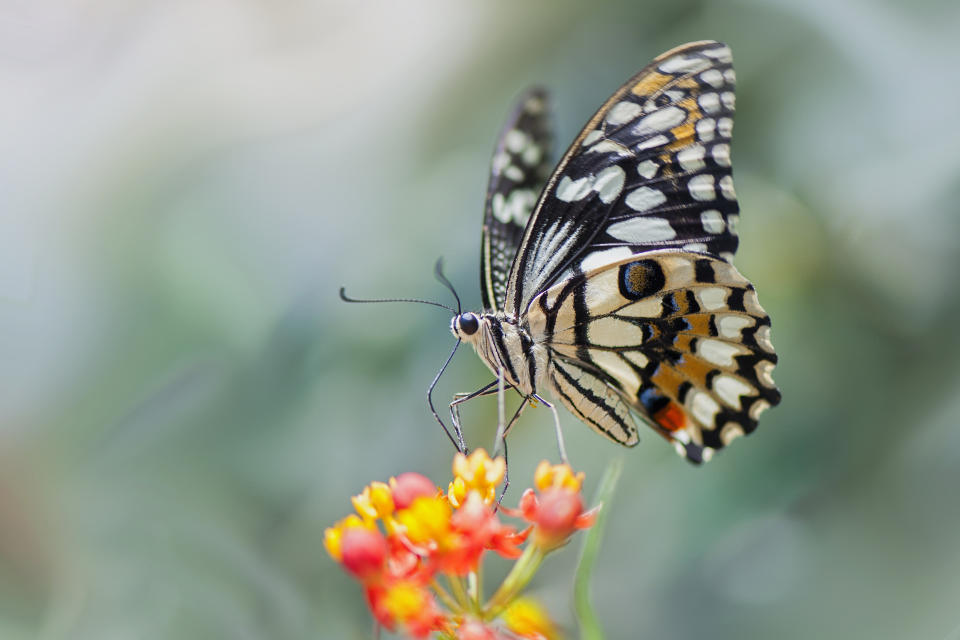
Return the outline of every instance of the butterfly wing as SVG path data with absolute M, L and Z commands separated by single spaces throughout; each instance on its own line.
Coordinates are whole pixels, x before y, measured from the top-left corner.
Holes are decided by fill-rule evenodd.
M 697 42 L 664 53 L 613 94 L 581 131 L 547 182 L 521 240 L 507 280 L 505 310 L 516 317 L 522 314 L 533 297 L 561 278 L 639 252 L 671 247 L 704 252 L 729 260 L 738 246 L 733 228 L 739 211 L 731 179 L 729 146 L 734 104 L 734 77 L 730 48 L 718 42 Z
M 534 298 L 527 315 L 533 340 L 547 345 L 561 369 L 573 365 L 602 381 L 693 462 L 701 462 L 735 438 L 755 430 L 760 413 L 779 402 L 780 396 L 770 376 L 777 359 L 770 341 L 770 320 L 758 302 L 754 287 L 728 262 L 705 255 L 676 250 L 647 252 L 572 276 Z M 623 422 L 621 408 L 587 385 L 560 385 L 551 369 L 551 381 L 557 394 L 578 416 L 593 415 L 592 427 L 600 423 L 614 427 Z M 624 444 L 631 444 L 629 428 L 613 428 L 605 435 Z
M 491 173 L 486 197 L 481 250 L 481 281 L 482 303 L 486 311 L 502 310 L 505 299 L 508 273 L 533 208 L 550 171 L 550 152 L 552 137 L 549 120 L 548 97 L 544 89 L 530 89 L 520 97 L 500 134 L 491 165 Z

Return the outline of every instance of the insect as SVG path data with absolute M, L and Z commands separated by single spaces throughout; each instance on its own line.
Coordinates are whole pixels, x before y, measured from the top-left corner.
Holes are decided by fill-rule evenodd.
M 730 49 L 722 43 L 705 41 L 686 44 L 660 55 L 616 91 L 589 120 L 551 173 L 549 160 L 551 140 L 546 91 L 534 89 L 521 96 L 500 135 L 492 162 L 481 237 L 481 313 L 453 310 L 451 331 L 458 340 L 470 343 L 497 379 L 472 394 L 457 394 L 450 406 L 458 448 L 465 450 L 457 406 L 474 397 L 497 393 L 500 399 L 498 444 L 530 402 L 541 402 L 553 410 L 561 456 L 566 459 L 556 409 L 540 395 L 545 391 L 582 421 L 611 441 L 632 447 L 639 442 L 635 416 L 673 444 L 692 463 L 705 462 L 717 450 L 756 428 L 759 415 L 781 399 L 770 374 L 778 360 L 769 337 L 770 319 L 760 305 L 753 285 L 733 267 L 739 209 L 732 181 L 730 152 L 735 80 Z M 507 425 L 503 415 L 503 391 L 511 387 L 523 400 Z
M 617 90 L 588 122 L 548 177 L 550 137 L 546 93 L 536 88 L 522 96 L 504 128 L 494 154 L 484 216 L 481 247 L 482 313 L 464 312 L 452 318 L 452 334 L 471 344 L 502 386 L 515 388 L 527 402 L 546 390 L 583 422 L 614 442 L 633 447 L 638 441 L 636 414 L 694 464 L 708 460 L 714 451 L 756 428 L 759 415 L 781 399 L 770 374 L 778 359 L 769 338 L 770 319 L 758 302 L 754 286 L 732 266 L 739 209 L 732 182 L 730 155 L 735 78 L 730 48 L 716 41 L 690 43 L 662 54 Z

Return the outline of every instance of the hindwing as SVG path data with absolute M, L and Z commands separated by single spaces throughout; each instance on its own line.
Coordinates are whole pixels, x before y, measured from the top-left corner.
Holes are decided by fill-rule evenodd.
M 663 250 L 644 253 L 575 275 L 540 294 L 529 307 L 527 316 L 533 340 L 547 345 L 553 359 L 569 363 L 594 374 L 693 462 L 701 462 L 738 436 L 754 431 L 760 413 L 779 402 L 780 396 L 770 375 L 777 360 L 769 336 L 770 320 L 758 302 L 754 288 L 730 263 L 707 255 L 675 250 Z M 596 400 L 575 399 L 564 403 L 575 407 L 574 413 L 584 414 Z M 608 409 L 616 414 L 616 403 L 608 401 Z

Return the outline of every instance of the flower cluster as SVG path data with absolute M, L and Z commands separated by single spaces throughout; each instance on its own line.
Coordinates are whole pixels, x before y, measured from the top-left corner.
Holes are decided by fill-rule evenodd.
M 506 469 L 503 458 L 492 459 L 481 449 L 468 456 L 457 454 L 453 464 L 453 477 L 445 492 L 419 473 L 403 473 L 386 483 L 373 482 L 352 500 L 355 512 L 325 531 L 325 546 L 331 557 L 362 584 L 369 607 L 378 624 L 392 631 L 401 630 L 415 638 L 438 637 L 451 640 L 498 640 L 510 638 L 554 639 L 560 636 L 544 610 L 534 601 L 520 595 L 547 553 L 565 544 L 576 530 L 592 526 L 597 510 L 585 511 L 581 491 L 583 473 L 575 474 L 567 464 L 551 465 L 544 460 L 535 471 L 535 487 L 524 491 L 517 509 L 509 509 L 496 502 L 497 487 L 503 482 Z M 483 581 L 483 555 L 489 551 L 515 561 L 503 582 L 485 599 Z M 500 512 L 526 521 L 522 529 L 500 522 Z

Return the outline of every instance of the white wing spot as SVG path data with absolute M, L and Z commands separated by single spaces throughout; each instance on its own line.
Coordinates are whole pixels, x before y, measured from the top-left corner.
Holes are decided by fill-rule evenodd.
M 662 146 L 668 143 L 669 139 L 664 135 L 661 134 L 648 139 L 635 146 L 638 151 Z
M 770 404 L 764 400 L 756 400 L 751 406 L 748 413 L 751 418 L 755 421 L 758 420 L 761 413 L 770 408 Z
M 745 431 L 739 423 L 729 422 L 720 430 L 720 438 L 724 445 L 725 446 L 729 445 L 732 441 L 741 436 L 745 435 Z
M 592 188 L 592 178 L 588 176 L 573 181 L 569 176 L 565 176 L 560 182 L 556 189 L 556 197 L 565 202 L 571 202 L 580 200 L 590 193 Z
M 740 218 L 739 214 L 729 214 L 727 218 L 727 225 L 730 232 L 735 235 L 737 234 L 737 228 Z
M 667 240 L 676 237 L 676 232 L 666 219 L 647 216 L 633 218 L 614 223 L 607 228 L 607 233 L 618 240 L 634 244 Z
M 723 217 L 719 211 L 714 209 L 702 211 L 700 218 L 705 231 L 712 234 L 719 234 L 723 232 L 726 225 Z
M 536 200 L 534 192 L 528 189 L 517 189 L 510 192 L 509 197 L 505 198 L 502 193 L 494 194 L 492 202 L 492 212 L 495 218 L 503 223 L 515 222 L 522 227 L 528 220 Z
M 623 352 L 623 356 L 630 361 L 639 367 L 642 368 L 646 367 L 649 363 L 649 359 L 642 352 L 638 351 L 627 351 Z
M 651 187 L 641 186 L 629 193 L 625 200 L 626 205 L 635 211 L 642 212 L 647 211 L 667 201 L 664 193 Z
M 641 136 L 665 131 L 682 123 L 687 118 L 687 112 L 681 108 L 676 106 L 669 106 L 653 112 L 642 118 L 633 130 L 635 134 Z
M 625 171 L 620 167 L 615 165 L 607 168 L 600 172 L 596 177 L 593 187 L 598 193 L 600 200 L 605 204 L 610 204 L 619 196 L 623 188 L 625 180 Z
M 719 165 L 725 167 L 731 167 L 730 149 L 729 145 L 725 143 L 714 145 L 711 151 L 714 161 Z
M 720 179 L 719 184 L 723 197 L 729 200 L 736 200 L 736 195 L 733 184 L 732 176 L 726 175 Z
M 615 152 L 620 155 L 625 156 L 630 154 L 629 149 L 623 145 L 615 141 L 605 139 L 598 142 L 587 149 L 588 152 L 595 153 Z
M 688 189 L 692 198 L 699 201 L 705 201 L 714 200 L 716 196 L 713 176 L 709 174 L 703 174 L 692 177 L 688 183 Z
M 717 130 L 721 137 L 726 138 L 730 138 L 732 134 L 733 123 L 732 119 L 728 117 L 724 117 L 719 119 L 717 123 Z
M 725 79 L 727 83 L 731 85 L 735 84 L 736 80 L 736 76 L 735 72 L 733 68 L 728 68 L 723 74 Z
M 741 381 L 729 375 L 720 375 L 715 378 L 713 382 L 713 387 L 718 396 L 729 405 L 737 409 L 741 409 L 741 404 L 740 397 L 746 395 L 751 395 L 754 389 Z
M 504 143 L 506 148 L 513 153 L 520 153 L 529 143 L 529 138 L 527 134 L 520 130 L 516 129 L 512 129 L 504 135 Z
M 542 158 L 542 149 L 539 145 L 531 144 L 522 152 L 522 160 L 524 164 L 531 167 L 539 163 Z
M 716 121 L 712 118 L 704 118 L 696 122 L 695 126 L 698 138 L 700 140 L 704 142 L 709 142 L 713 140 L 715 136 Z
M 735 93 L 728 91 L 721 93 L 721 100 L 725 108 L 731 111 L 735 110 Z
M 697 292 L 697 297 L 702 307 L 707 311 L 711 311 L 725 308 L 728 291 L 724 288 L 718 287 L 711 287 L 702 289 Z
M 642 113 L 642 107 L 638 104 L 628 101 L 621 101 L 612 107 L 605 118 L 608 123 L 612 125 L 621 125 L 634 119 Z
M 628 257 L 633 254 L 629 247 L 621 246 L 611 248 L 593 252 L 589 254 L 581 261 L 580 266 L 581 270 L 585 272 L 595 269 L 624 258 Z
M 705 155 L 705 150 L 702 145 L 696 144 L 681 150 L 677 155 L 677 159 L 682 169 L 690 172 L 702 169 L 705 165 L 704 159 Z
M 637 168 L 638 174 L 647 179 L 653 178 L 659 170 L 659 165 L 652 160 L 648 159 L 638 164 Z
M 691 412 L 696 419 L 702 424 L 708 428 L 712 428 L 716 414 L 720 411 L 720 405 L 708 393 L 702 392 L 696 392 L 691 403 Z
M 770 329 L 769 325 L 765 325 L 758 328 L 754 335 L 755 338 L 759 346 L 766 351 L 770 353 L 774 353 L 774 348 L 770 339 Z
M 491 170 L 494 175 L 500 175 L 506 167 L 510 166 L 511 160 L 511 156 L 505 152 L 499 152 L 493 158 L 491 164 Z
M 715 88 L 721 88 L 724 84 L 724 78 L 722 73 L 717 69 L 710 69 L 700 74 L 700 79 L 704 82 Z
M 772 372 L 774 368 L 774 363 L 767 360 L 762 360 L 756 364 L 755 368 L 759 381 L 765 386 L 769 388 L 774 388 L 775 384 L 772 378 Z
M 732 63 L 732 54 L 730 48 L 726 46 L 716 48 L 703 50 L 703 54 L 716 60 L 723 63 Z
M 722 367 L 730 367 L 734 366 L 734 356 L 741 354 L 741 348 L 737 346 L 717 340 L 711 339 L 704 339 L 697 342 L 697 349 L 698 355 L 712 363 Z
M 721 315 L 716 317 L 716 323 L 721 337 L 736 340 L 742 339 L 742 330 L 747 327 L 753 325 L 754 321 L 752 317 L 739 315 Z
M 583 142 L 581 143 L 584 147 L 592 144 L 601 138 L 603 135 L 602 131 L 596 129 L 589 132 L 584 138 Z
M 699 57 L 691 57 L 689 58 L 678 55 L 668 59 L 659 65 L 659 70 L 667 74 L 690 73 L 694 73 L 701 70 L 710 65 L 710 61 Z
M 708 114 L 716 114 L 720 109 L 720 97 L 715 93 L 706 93 L 700 96 L 698 103 L 703 111 Z
M 689 243 L 682 246 L 683 251 L 696 252 L 707 252 L 708 248 L 706 244 L 697 242 L 698 243 Z
M 512 164 L 503 171 L 503 175 L 511 180 L 515 182 L 519 182 L 523 181 L 524 177 L 524 173 L 520 168 Z

